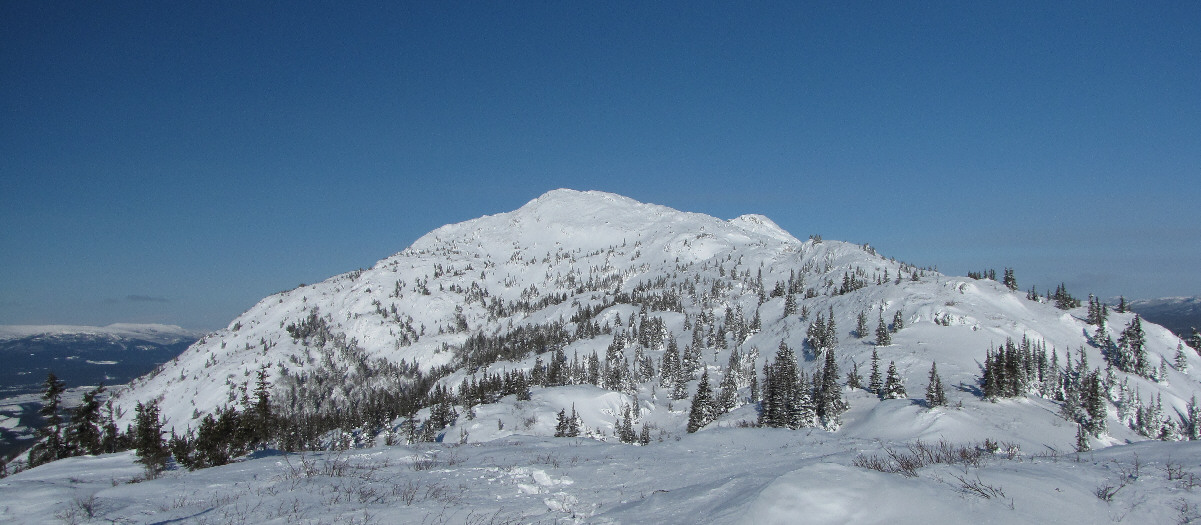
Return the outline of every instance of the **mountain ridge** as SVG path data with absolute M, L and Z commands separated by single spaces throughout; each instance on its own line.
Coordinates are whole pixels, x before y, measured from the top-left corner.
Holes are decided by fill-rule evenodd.
M 839 432 L 864 438 L 1001 437 L 1040 446 L 1065 447 L 1075 432 L 1056 416 L 1057 402 L 1034 396 L 1025 404 L 980 400 L 979 387 L 985 353 L 1010 341 L 1044 342 L 1057 359 L 1085 355 L 1090 363 L 1105 363 L 1101 349 L 1091 347 L 1084 309 L 1060 310 L 1042 299 L 1033 301 L 997 282 L 945 275 L 880 256 L 869 246 L 816 238 L 800 241 L 763 216 L 745 215 L 728 221 L 600 192 L 553 190 L 512 211 L 440 227 L 375 265 L 267 297 L 222 329 L 209 334 L 156 375 L 139 379 L 115 398 L 129 416 L 134 402 L 160 399 L 164 416 L 176 427 L 193 426 L 202 414 L 245 399 L 256 370 L 265 369 L 279 395 L 328 375 L 346 377 L 324 403 L 350 403 L 366 389 L 404 389 L 430 377 L 453 394 L 483 375 L 535 370 L 550 350 L 560 349 L 569 361 L 618 346 L 616 359 L 661 371 L 667 340 L 703 350 L 703 362 L 688 379 L 688 391 L 695 391 L 701 370 L 719 377 L 735 350 L 743 361 L 738 377 L 739 405 L 712 424 L 733 425 L 756 419 L 748 385 L 781 342 L 797 350 L 802 371 L 816 374 L 822 366 L 806 338 L 807 325 L 828 313 L 838 327 L 836 354 L 840 375 L 857 366 L 864 376 L 873 349 L 897 365 L 899 374 L 915 393 L 935 361 L 951 390 L 948 397 L 961 409 L 933 413 L 914 399 L 875 401 L 861 390 L 846 389 L 849 409 Z M 684 415 L 644 376 L 589 413 L 585 423 L 599 439 L 612 434 L 621 405 L 637 405 L 641 422 L 681 433 Z M 1165 369 L 1163 383 L 1130 374 L 1129 388 L 1162 396 L 1167 413 L 1184 413 L 1201 361 L 1195 353 L 1185 356 L 1190 370 Z M 517 422 L 505 426 L 506 413 L 498 426 L 459 420 L 442 433 L 477 440 L 497 439 L 513 433 Z M 1150 355 L 1171 360 L 1179 339 L 1162 328 L 1146 324 Z M 534 417 L 545 423 L 520 430 L 549 436 L 551 415 L 574 400 L 556 394 Z M 870 329 L 898 315 L 904 326 L 889 345 L 875 347 Z M 1113 423 L 1102 442 L 1114 443 L 1143 438 Z M 506 340 L 498 353 L 479 354 L 480 343 Z M 1111 315 L 1112 333 L 1131 321 L 1130 314 Z M 852 330 L 861 314 L 868 317 L 868 334 Z M 653 342 L 632 335 L 657 325 Z M 894 422 L 931 419 L 921 428 Z M 763 324 L 754 331 L 745 329 L 752 316 Z M 379 370 L 392 370 L 398 379 L 381 378 Z M 788 313 L 789 296 L 795 297 L 797 311 Z M 1005 422 L 1014 417 L 1025 421 L 1020 428 Z M 429 417 L 430 406 L 424 405 L 417 417 Z M 576 403 L 592 406 L 588 393 Z M 487 410 L 459 404 L 459 411 Z

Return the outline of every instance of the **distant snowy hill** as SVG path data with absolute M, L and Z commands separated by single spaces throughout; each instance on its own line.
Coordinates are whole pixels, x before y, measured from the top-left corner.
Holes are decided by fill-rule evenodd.
M 544 371 L 556 350 L 581 371 L 595 352 L 604 371 L 625 366 L 622 382 L 588 390 L 575 386 L 534 386 L 534 403 L 512 403 L 512 398 L 456 401 L 457 422 L 439 434 L 464 441 L 494 440 L 516 433 L 553 434 L 555 414 L 575 404 L 590 435 L 612 437 L 622 406 L 633 406 L 638 422 L 676 435 L 684 431 L 689 400 L 673 400 L 662 375 L 668 343 L 700 360 L 687 377 L 687 393 L 695 392 L 701 372 L 708 371 L 714 388 L 730 373 L 739 391 L 733 408 L 708 426 L 729 426 L 756 419 L 749 378 L 763 384 L 762 370 L 782 343 L 794 349 L 804 373 L 813 378 L 824 366 L 805 336 L 814 319 L 831 315 L 836 327 L 835 357 L 840 378 L 856 366 L 866 382 L 873 350 L 878 351 L 882 369 L 892 361 L 908 389 L 908 399 L 882 401 L 861 389 L 844 392 L 849 407 L 836 434 L 871 439 L 1004 439 L 1036 447 L 1070 448 L 1077 428 L 1059 416 L 1059 404 L 1050 393 L 995 401 L 982 399 L 980 387 L 987 350 L 1026 340 L 1064 369 L 1083 358 L 1091 368 L 1106 366 L 1084 308 L 1061 310 L 1045 298 L 1035 301 L 994 281 L 943 275 L 876 254 L 872 247 L 818 238 L 800 241 L 763 216 L 747 215 L 729 221 L 640 202 L 610 193 L 554 190 L 513 211 L 440 227 L 375 266 L 267 297 L 219 331 L 207 335 L 156 374 L 136 380 L 116 398 L 128 418 L 135 402 L 158 400 L 170 427 L 196 426 L 197 418 L 221 406 L 243 406 L 257 371 L 265 367 L 279 401 L 300 410 L 345 412 L 398 388 L 444 386 L 453 394 L 489 377 L 516 371 Z M 1113 399 L 1126 399 L 1124 410 L 1111 401 L 1108 428 L 1098 445 L 1146 439 L 1128 428 L 1134 403 L 1161 402 L 1161 412 L 1178 424 L 1198 386 L 1201 357 L 1189 351 L 1182 370 L 1171 366 L 1180 340 L 1163 327 L 1144 323 L 1148 364 L 1163 377 L 1112 371 L 1105 377 Z M 930 410 L 920 401 L 932 363 L 936 363 L 952 409 Z M 903 326 L 884 347 L 875 347 L 877 321 L 897 318 Z M 1110 314 L 1107 331 L 1115 341 L 1134 314 Z M 855 330 L 860 314 L 867 319 L 867 334 Z M 736 350 L 737 370 L 726 367 Z M 572 378 L 558 383 L 576 385 L 587 381 Z
M 1164 298 L 1131 301 L 1129 305 L 1130 309 L 1152 322 L 1161 325 L 1182 337 L 1189 337 L 1194 328 L 1201 330 L 1201 297 L 1172 297 Z

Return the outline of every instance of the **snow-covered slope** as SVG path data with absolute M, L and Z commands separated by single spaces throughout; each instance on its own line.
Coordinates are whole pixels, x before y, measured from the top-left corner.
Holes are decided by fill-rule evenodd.
M 0 480 L 0 521 L 10 524 L 57 523 L 234 523 L 279 524 L 302 523 L 537 523 L 594 524 L 649 523 L 791 524 L 1068 523 L 1176 524 L 1200 520 L 1197 474 L 1201 474 L 1201 443 L 1143 443 L 1080 454 L 1055 455 L 1043 450 L 990 453 L 970 463 L 937 464 L 916 468 L 914 477 L 856 467 L 856 458 L 886 455 L 888 444 L 842 439 L 821 432 L 803 433 L 774 429 L 721 429 L 637 447 L 573 438 L 520 437 L 460 447 L 431 443 L 301 455 L 260 455 L 235 464 L 195 471 L 171 470 L 159 479 L 143 481 L 132 452 L 61 460 Z M 891 449 L 907 455 L 906 446 L 893 444 Z
M 1100 350 L 1090 344 L 1085 308 L 1064 311 L 993 281 L 943 275 L 878 255 L 870 246 L 816 238 L 800 241 L 763 216 L 747 215 L 728 221 L 650 204 L 607 193 L 554 190 L 514 211 L 441 227 L 373 266 L 267 297 L 219 331 L 207 335 L 158 373 L 135 381 L 116 397 L 128 419 L 136 402 L 158 399 L 169 427 L 195 426 L 195 418 L 226 404 L 237 405 L 254 386 L 255 372 L 265 367 L 280 396 L 303 374 L 327 373 L 367 383 L 385 381 L 371 371 L 386 362 L 438 378 L 453 391 L 465 380 L 503 371 L 528 370 L 550 357 L 543 352 L 561 348 L 568 361 L 605 353 L 613 342 L 627 361 L 660 367 L 668 340 L 697 349 L 716 386 L 733 350 L 744 356 L 739 406 L 708 427 L 733 426 L 756 417 L 749 400 L 749 370 L 759 375 L 782 341 L 802 356 L 800 367 L 812 375 L 822 364 L 805 345 L 806 330 L 815 317 L 832 313 L 837 329 L 836 359 L 841 375 L 856 365 L 866 378 L 873 348 L 884 365 L 895 361 L 911 399 L 881 401 L 861 390 L 845 390 L 850 407 L 837 434 L 866 439 L 946 438 L 959 441 L 1006 440 L 1032 447 L 1070 448 L 1076 427 L 1058 416 L 1058 403 L 1035 395 L 993 402 L 981 399 L 979 385 L 985 353 L 1010 339 L 1043 342 L 1062 364 L 1085 355 L 1091 366 L 1105 365 Z M 687 400 L 670 400 L 669 391 L 652 378 L 615 392 L 582 386 L 535 387 L 531 402 L 514 402 L 511 395 L 496 406 L 458 407 L 475 418 L 462 418 L 445 434 L 468 441 L 500 439 L 515 433 L 551 434 L 555 413 L 576 404 L 588 429 L 597 437 L 611 434 L 621 404 L 638 404 L 637 419 L 673 434 L 682 433 L 687 419 Z M 1170 365 L 1158 380 L 1117 372 L 1114 377 L 1147 400 L 1161 396 L 1165 414 L 1176 418 L 1199 388 L 1201 357 L 1189 350 L 1183 370 Z M 1165 329 L 1144 323 L 1152 365 L 1173 361 L 1180 340 Z M 932 363 L 937 363 L 951 406 L 931 411 L 919 402 Z M 502 355 L 482 357 L 465 349 L 470 338 L 507 337 Z M 1112 405 L 1106 444 L 1145 439 L 1125 427 Z M 904 325 L 884 348 L 874 346 L 878 318 L 889 321 L 899 312 Z M 327 397 L 335 402 L 355 396 L 352 384 L 331 385 Z M 1114 313 L 1108 319 L 1113 338 L 1133 317 Z M 655 338 L 633 336 L 653 319 L 663 320 Z M 514 334 L 524 328 L 552 334 L 533 343 Z M 854 332 L 860 313 L 868 318 L 868 335 Z M 789 294 L 797 301 L 797 313 L 784 314 Z M 772 293 L 792 282 L 793 293 Z M 695 392 L 697 372 L 687 387 Z

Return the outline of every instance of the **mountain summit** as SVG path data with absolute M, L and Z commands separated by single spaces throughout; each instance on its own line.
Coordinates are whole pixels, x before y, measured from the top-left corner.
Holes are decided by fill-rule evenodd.
M 1097 445 L 1159 437 L 1178 438 L 1191 431 L 1189 400 L 1197 393 L 1200 357 L 1166 329 L 1142 322 L 1137 346 L 1126 335 L 1135 315 L 1111 312 L 1101 321 L 1063 289 L 1048 297 L 1020 291 L 1011 274 L 1003 282 L 945 275 L 879 255 L 872 247 L 814 237 L 802 242 L 760 214 L 724 220 L 600 192 L 559 189 L 546 193 L 514 211 L 443 226 L 373 266 L 267 297 L 219 331 L 207 335 L 156 374 L 139 379 L 115 398 L 127 419 L 137 402 L 158 401 L 163 415 L 175 429 L 195 428 L 200 418 L 224 407 L 246 409 L 256 388 L 266 388 L 281 414 L 306 424 L 294 430 L 304 440 L 333 439 L 323 432 L 340 428 L 344 440 L 443 439 L 487 441 L 515 434 L 556 435 L 556 414 L 576 408 L 581 433 L 599 439 L 628 439 L 634 427 L 671 434 L 750 424 L 822 429 L 843 436 L 876 439 L 1001 439 L 1034 447 L 1071 448 L 1083 427 Z M 699 414 L 685 408 L 709 395 Z

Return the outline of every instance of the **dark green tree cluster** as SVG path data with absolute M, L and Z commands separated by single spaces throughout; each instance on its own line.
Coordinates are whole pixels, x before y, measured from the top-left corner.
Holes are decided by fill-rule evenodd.
M 570 415 L 567 414 L 565 409 L 561 409 L 557 417 L 556 428 L 554 437 L 577 437 L 580 432 L 580 420 L 573 403 Z
M 1041 341 L 1035 342 L 1023 336 L 1021 344 L 1015 344 L 1012 339 L 1007 339 L 1004 345 L 994 350 L 990 348 L 986 354 L 981 384 L 985 399 L 994 399 L 1020 396 L 1030 393 L 1046 394 L 1054 382 L 1051 376 L 1059 373 L 1048 359 L 1045 343 Z
M 1018 290 L 1018 284 L 1015 277 L 1014 270 L 1011 268 L 1005 268 L 1003 278 L 1001 282 L 1005 286 L 1012 292 Z
M 1140 316 L 1136 313 L 1132 320 L 1121 333 L 1115 345 L 1111 345 L 1102 349 L 1103 354 L 1108 362 L 1118 369 L 1127 372 L 1150 378 L 1157 379 L 1155 365 L 1150 361 L 1146 347 L 1146 337 L 1143 330 Z
M 135 422 L 131 434 L 133 447 L 135 450 L 138 463 L 142 464 L 149 478 L 157 477 L 166 467 L 172 455 L 163 436 L 163 422 L 161 418 L 157 401 L 146 403 L 138 402 L 135 411 Z
M 820 425 L 828 429 L 836 429 L 840 424 L 840 416 L 847 408 L 842 398 L 838 370 L 832 349 L 826 352 L 822 371 L 814 376 L 812 384 L 798 366 L 795 353 L 782 341 L 773 362 L 764 366 L 764 377 L 758 423 L 763 426 L 795 429 Z
M 1049 297 L 1054 303 L 1056 307 L 1062 310 L 1068 310 L 1081 306 L 1081 301 L 1069 294 L 1064 283 L 1061 283 L 1056 289 L 1053 295 L 1049 296 Z
M 1090 325 L 1100 326 L 1106 322 L 1108 318 L 1108 307 L 1092 294 L 1089 294 L 1088 301 L 1088 309 L 1086 321 Z
M 108 414 L 102 412 L 103 406 L 99 398 L 106 389 L 102 384 L 84 393 L 80 405 L 68 411 L 64 419 L 62 397 L 66 390 L 66 384 L 50 371 L 43 385 L 43 405 L 39 412 L 44 424 L 36 430 L 37 441 L 27 454 L 27 466 L 32 467 L 67 457 L 115 452 L 130 448 L 128 436 L 118 430 L 114 422 L 116 417 L 109 404 Z

